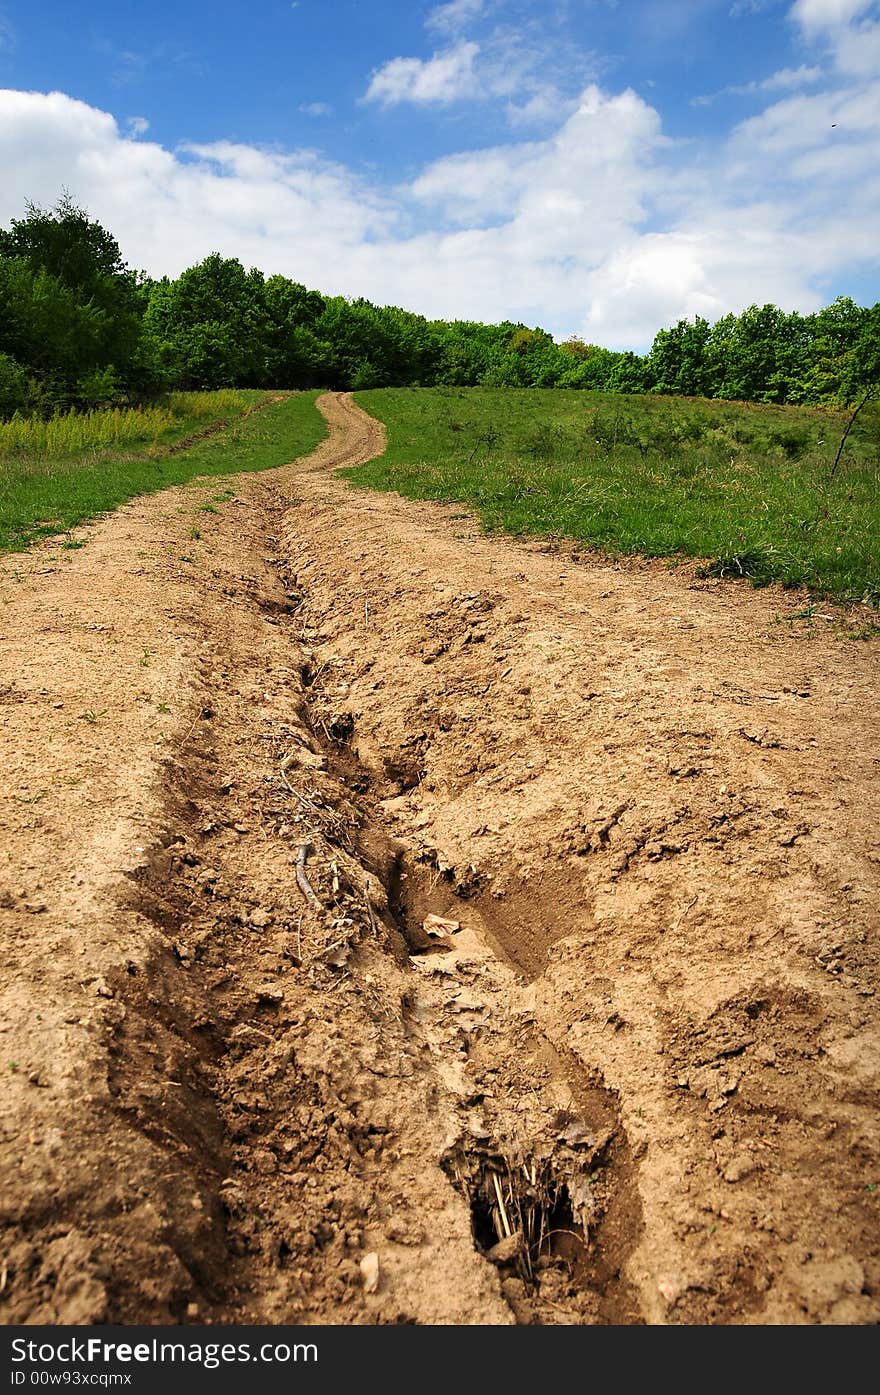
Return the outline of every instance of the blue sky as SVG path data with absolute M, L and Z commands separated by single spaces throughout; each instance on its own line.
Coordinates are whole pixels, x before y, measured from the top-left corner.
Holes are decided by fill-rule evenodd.
M 880 296 L 880 6 L 867 0 L 457 0 L 433 4 L 378 0 L 228 0 L 79 5 L 0 0 L 0 221 L 21 214 L 25 198 L 52 204 L 63 186 L 115 232 L 131 265 L 171 275 L 215 249 L 330 292 L 367 296 L 435 315 L 527 321 L 617 347 L 645 347 L 659 326 L 698 312 L 712 318 L 756 301 L 809 310 L 844 293 L 871 304 Z

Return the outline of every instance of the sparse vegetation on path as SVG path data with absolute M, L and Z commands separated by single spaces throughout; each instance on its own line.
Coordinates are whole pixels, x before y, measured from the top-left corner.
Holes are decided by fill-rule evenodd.
M 834 461 L 848 412 L 667 397 L 545 390 L 477 389 L 392 389 L 359 393 L 356 400 L 387 425 L 390 440 L 385 454 L 349 474 L 354 483 L 415 498 L 460 501 L 476 509 L 489 530 L 564 536 L 610 553 L 706 558 L 712 574 L 749 577 L 758 586 L 776 580 L 848 601 L 880 602 L 880 410 L 875 403 L 864 411 L 851 432 L 836 471 Z
M 326 433 L 325 423 L 314 407 L 315 392 L 269 397 L 262 391 L 229 390 L 210 393 L 173 393 L 161 405 L 128 411 L 116 409 L 66 415 L 45 421 L 37 418 L 0 424 L 0 552 L 20 550 L 39 538 L 56 534 L 112 509 L 131 498 L 205 475 L 217 476 L 276 467 L 314 448 Z

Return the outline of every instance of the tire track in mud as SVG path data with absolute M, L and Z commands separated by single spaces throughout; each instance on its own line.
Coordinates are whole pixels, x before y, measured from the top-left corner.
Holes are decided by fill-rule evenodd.
M 771 600 L 638 563 L 626 568 L 538 545 L 484 538 L 460 511 L 352 491 L 329 472 L 382 450 L 384 430 L 342 394 L 324 395 L 330 437 L 297 466 L 239 480 L 203 545 L 188 540 L 198 485 L 136 504 L 83 533 L 84 550 L 35 549 L 32 576 L 4 571 L 5 620 L 19 663 L 3 692 L 11 802 L 4 816 L 15 871 L 0 888 L 0 927 L 15 949 L 17 982 L 0 991 L 0 1027 L 16 1056 L 0 1159 L 17 1186 L 4 1194 L 3 1321 L 492 1322 L 872 1321 L 876 1316 L 876 949 L 871 913 L 877 826 L 863 760 L 876 735 L 874 656 L 773 621 Z M 439 942 L 424 930 L 432 914 L 462 927 Z M 296 885 L 303 861 L 315 903 Z

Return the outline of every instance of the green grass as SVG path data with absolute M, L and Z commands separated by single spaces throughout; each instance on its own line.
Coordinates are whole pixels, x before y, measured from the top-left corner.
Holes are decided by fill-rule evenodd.
M 852 432 L 836 474 L 831 470 L 847 414 L 817 410 L 675 398 L 545 390 L 439 389 L 389 389 L 357 393 L 358 402 L 389 427 L 389 448 L 383 457 L 343 473 L 355 483 L 415 498 L 460 501 L 477 510 L 487 530 L 566 537 L 606 553 L 701 557 L 707 574 L 748 577 L 756 586 L 778 581 L 842 600 L 880 604 L 880 409 L 865 410 Z
M 161 406 L 123 413 L 89 413 L 75 419 L 57 418 L 53 435 L 40 435 L 47 423 L 0 423 L 0 552 L 20 551 L 37 539 L 64 532 L 78 524 L 112 510 L 129 499 L 201 476 L 219 476 L 276 467 L 310 451 L 326 434 L 326 424 L 314 406 L 315 392 L 292 394 L 263 407 L 268 395 L 258 390 L 214 393 L 171 394 Z M 4 427 L 18 427 L 16 437 L 3 440 Z

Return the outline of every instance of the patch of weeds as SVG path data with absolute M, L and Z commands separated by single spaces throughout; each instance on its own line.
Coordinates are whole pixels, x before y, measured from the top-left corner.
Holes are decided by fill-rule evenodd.
M 811 444 L 810 434 L 804 429 L 792 425 L 778 427 L 768 432 L 768 439 L 771 444 L 777 446 L 788 459 L 797 460 L 804 454 Z
M 790 621 L 805 619 L 811 619 L 816 615 L 818 608 L 818 604 L 811 604 L 782 618 Z
M 697 576 L 704 578 L 739 578 L 748 579 L 757 588 L 765 587 L 779 577 L 779 567 L 771 552 L 755 548 L 742 550 L 730 549 L 697 570 Z
M 198 527 L 194 526 L 189 529 L 188 537 L 193 540 L 199 540 L 202 536 L 201 530 Z
M 846 637 L 853 640 L 862 641 L 866 641 L 880 637 L 880 622 L 868 621 L 861 627 L 846 630 Z
M 213 503 L 208 502 L 199 506 L 199 511 L 215 514 L 219 512 Z
M 64 550 L 78 550 L 86 546 L 85 540 L 67 539 L 60 544 Z
M 107 713 L 109 709 L 104 709 L 97 713 L 94 709 L 87 709 L 80 715 L 81 719 L 93 724 L 100 720 Z

